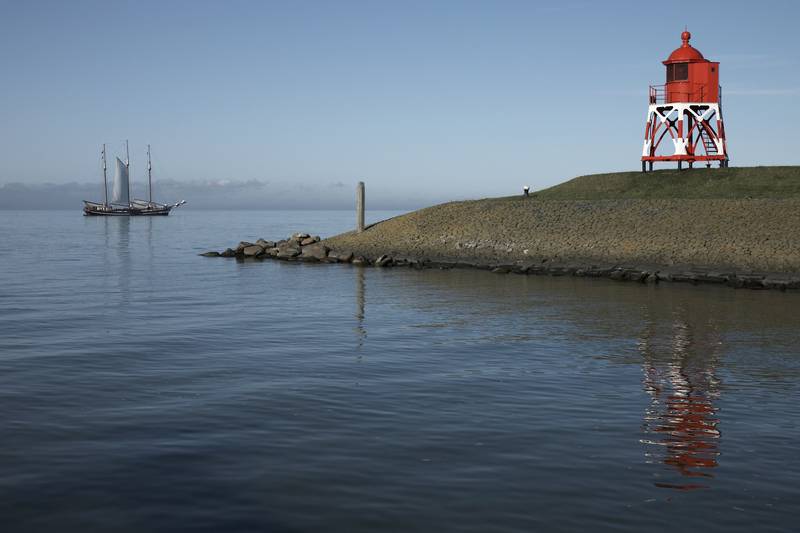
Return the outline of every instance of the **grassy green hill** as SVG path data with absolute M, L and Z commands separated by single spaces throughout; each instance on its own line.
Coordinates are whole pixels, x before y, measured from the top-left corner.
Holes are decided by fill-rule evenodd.
M 632 198 L 645 199 L 716 198 L 734 199 L 743 198 L 800 198 L 800 166 L 742 167 L 682 170 L 660 170 L 646 173 L 636 172 L 626 172 L 581 176 L 556 186 L 535 192 L 535 197 L 542 199 L 573 200 L 618 199 Z

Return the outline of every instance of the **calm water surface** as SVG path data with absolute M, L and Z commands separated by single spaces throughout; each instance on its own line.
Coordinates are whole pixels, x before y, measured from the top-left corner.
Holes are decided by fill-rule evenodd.
M 709 287 L 651 287 L 600 280 L 494 275 L 487 272 L 386 270 L 337 265 L 310 265 L 201 258 L 197 252 L 227 247 L 242 238 L 277 238 L 299 229 L 329 235 L 350 227 L 350 212 L 199 212 L 186 208 L 164 219 L 83 218 L 79 212 L 0 212 L 0 522 L 2 531 L 597 531 L 665 531 L 669 530 L 790 531 L 800 518 L 800 466 L 798 460 L 800 380 L 800 295 Z M 374 221 L 392 213 L 370 213 Z

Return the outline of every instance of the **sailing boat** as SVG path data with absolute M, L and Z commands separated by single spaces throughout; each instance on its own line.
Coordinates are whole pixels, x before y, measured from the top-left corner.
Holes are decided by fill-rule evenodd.
M 104 184 L 104 203 L 84 201 L 84 216 L 167 216 L 172 209 L 185 204 L 185 200 L 172 204 L 162 204 L 154 202 L 152 198 L 152 166 L 150 154 L 150 144 L 147 148 L 148 162 L 147 170 L 148 174 L 148 200 L 131 199 L 129 174 L 130 164 L 128 144 L 126 140 L 126 159 L 124 163 L 118 156 L 116 160 L 116 166 L 111 201 L 109 203 L 108 192 L 106 147 L 104 143 L 101 150 Z

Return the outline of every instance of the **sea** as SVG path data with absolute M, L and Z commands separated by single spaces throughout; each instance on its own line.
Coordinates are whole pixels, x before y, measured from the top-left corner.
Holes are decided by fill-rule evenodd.
M 301 231 L 328 237 L 354 227 L 351 211 L 200 211 L 186 205 L 165 218 L 84 218 L 79 211 L 0 211 L 0 532 L 121 532 L 295 532 L 792 531 L 800 521 L 800 294 L 677 284 L 652 286 L 606 280 L 490 273 L 485 271 L 392 269 L 199 257 L 199 253 L 233 246 L 241 240 L 276 239 Z M 367 212 L 368 222 L 386 219 L 397 212 Z

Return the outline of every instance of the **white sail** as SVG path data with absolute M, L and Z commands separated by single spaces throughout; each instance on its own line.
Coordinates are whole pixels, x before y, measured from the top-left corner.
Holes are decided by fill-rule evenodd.
M 116 169 L 113 186 L 112 199 L 112 203 L 128 205 L 130 203 L 129 194 L 129 179 L 127 166 L 118 158 L 116 158 Z

